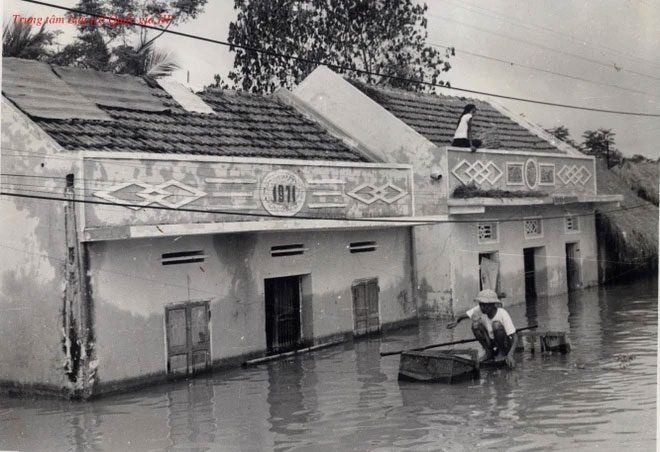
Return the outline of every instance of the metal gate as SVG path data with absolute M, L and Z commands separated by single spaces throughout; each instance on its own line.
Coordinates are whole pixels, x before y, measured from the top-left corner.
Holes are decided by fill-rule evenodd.
M 166 307 L 167 346 L 168 354 L 168 373 L 185 375 L 190 374 L 206 369 L 210 363 L 210 339 L 209 328 L 210 312 L 208 302 L 195 302 Z
M 371 280 L 359 281 L 353 284 L 352 291 L 354 314 L 354 335 L 358 336 L 380 331 L 379 306 L 378 294 L 379 295 L 378 279 L 369 279 Z
M 301 342 L 300 283 L 300 276 L 265 279 L 266 326 L 267 346 L 269 353 L 277 353 L 298 348 Z

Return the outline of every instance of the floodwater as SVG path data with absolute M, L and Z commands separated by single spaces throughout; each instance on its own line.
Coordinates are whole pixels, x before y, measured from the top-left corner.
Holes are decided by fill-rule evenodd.
M 380 357 L 378 352 L 470 337 L 466 321 L 453 332 L 445 328 L 446 322 L 425 322 L 418 328 L 410 328 L 376 338 L 319 350 L 313 353 L 247 369 L 238 369 L 84 403 L 0 397 L 0 450 L 222 450 L 232 451 L 289 450 L 312 451 L 449 450 L 655 450 L 657 334 L 657 279 L 630 283 L 509 307 L 517 327 L 538 322 L 541 330 L 569 330 L 574 350 L 567 356 L 518 354 L 516 371 L 502 369 L 482 372 L 482 380 L 451 385 L 397 382 L 398 356 Z

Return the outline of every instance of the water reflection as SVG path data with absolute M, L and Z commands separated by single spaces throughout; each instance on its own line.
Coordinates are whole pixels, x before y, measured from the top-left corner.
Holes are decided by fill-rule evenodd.
M 238 369 L 81 404 L 54 400 L 0 398 L 0 449 L 37 450 L 212 450 L 245 451 L 274 450 L 464 450 L 487 449 L 527 450 L 534 449 L 653 449 L 655 442 L 655 407 L 657 347 L 657 282 L 653 280 L 603 289 L 594 289 L 507 308 L 518 326 L 538 323 L 540 329 L 568 331 L 574 348 L 570 355 L 517 355 L 517 370 L 483 371 L 481 380 L 450 385 L 397 382 L 398 356 L 380 358 L 380 351 L 470 337 L 469 325 L 449 332 L 442 322 L 423 322 L 420 327 L 319 351 L 315 353 L 248 369 Z

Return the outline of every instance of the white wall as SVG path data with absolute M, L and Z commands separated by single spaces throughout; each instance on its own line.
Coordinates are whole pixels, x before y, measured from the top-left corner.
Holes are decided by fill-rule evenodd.
M 211 300 L 212 357 L 214 361 L 266 350 L 264 294 L 264 278 L 311 273 L 313 333 L 316 338 L 353 331 L 353 315 L 351 285 L 354 280 L 375 277 L 379 279 L 381 324 L 416 318 L 417 310 L 412 296 L 409 228 L 385 230 L 282 233 L 254 233 L 181 237 L 177 238 L 102 242 L 90 244 L 91 284 L 95 315 L 96 351 L 99 362 L 98 378 L 101 383 L 162 373 L 166 370 L 164 315 L 166 304 L 190 300 Z M 209 256 L 204 263 L 163 266 L 159 261 L 163 253 L 201 249 Z M 270 257 L 270 246 L 303 243 L 308 250 L 302 255 L 283 257 Z M 350 254 L 347 247 L 350 242 L 374 240 L 379 245 L 375 252 Z
M 357 142 L 382 161 L 390 163 L 409 163 L 413 165 L 416 197 L 416 215 L 437 215 L 446 211 L 446 184 L 436 182 L 430 178 L 430 174 L 436 169 L 446 176 L 446 153 L 367 96 L 336 73 L 325 67 L 319 67 L 293 90 L 293 94 L 303 106 L 309 109 L 346 135 Z
M 444 245 L 450 255 L 453 286 L 451 309 L 456 316 L 474 305 L 473 300 L 479 289 L 479 270 L 478 257 L 480 253 L 498 252 L 500 264 L 500 289 L 507 295 L 503 300 L 504 305 L 525 302 L 524 269 L 523 248 L 544 247 L 545 257 L 539 256 L 537 263 L 545 262 L 545 270 L 548 282 L 538 281 L 538 288 L 546 287 L 545 293 L 538 294 L 552 296 L 567 292 L 565 244 L 569 242 L 580 242 L 580 270 L 582 287 L 597 285 L 597 253 L 593 206 L 571 207 L 540 206 L 521 209 L 511 208 L 492 208 L 482 215 L 453 216 L 460 221 L 471 221 L 466 223 L 455 223 L 449 228 L 439 229 L 438 243 L 451 243 L 451 247 Z M 499 220 L 499 240 L 495 243 L 479 244 L 477 238 L 477 225 L 480 220 Z M 543 221 L 543 237 L 530 239 L 524 237 L 523 222 L 517 218 L 532 216 L 546 217 Z M 564 229 L 564 217 L 566 213 L 585 215 L 580 217 L 580 233 L 566 233 Z M 425 306 L 425 312 L 433 312 L 432 306 Z M 442 314 L 448 309 L 445 305 L 438 313 Z M 517 220 L 513 221 L 502 221 L 513 218 Z
M 5 385 L 58 391 L 68 389 L 69 383 L 64 371 L 63 332 L 62 314 L 65 284 L 64 273 L 66 250 L 64 223 L 64 202 L 2 195 L 0 200 L 0 304 L 0 383 Z M 1 153 L 2 191 L 31 196 L 47 196 L 60 197 L 64 196 L 65 176 L 72 171 L 76 160 L 71 154 L 61 152 L 61 148 L 3 96 L 2 101 L 2 140 Z

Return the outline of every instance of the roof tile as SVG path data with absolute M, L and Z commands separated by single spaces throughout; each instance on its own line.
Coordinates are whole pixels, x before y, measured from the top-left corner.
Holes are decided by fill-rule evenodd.
M 424 93 L 414 93 L 396 89 L 377 87 L 357 81 L 349 81 L 369 97 L 415 130 L 438 146 L 447 146 L 451 144 L 456 126 L 465 105 L 469 103 L 475 104 L 479 111 L 473 121 L 475 138 L 480 138 L 486 142 L 499 143 L 499 147 L 510 150 L 533 151 L 541 151 L 561 154 L 565 152 L 520 125 L 485 101 L 467 98 Z
M 93 120 L 86 116 L 79 117 L 70 112 L 63 116 L 56 112 L 43 118 L 29 110 L 24 111 L 65 149 L 128 152 L 164 152 L 228 156 L 263 157 L 363 161 L 368 158 L 328 133 L 318 124 L 309 120 L 292 108 L 274 97 L 242 92 L 211 89 L 199 94 L 200 98 L 214 110 L 213 114 L 189 112 L 182 108 L 165 90 L 138 77 L 102 73 L 74 68 L 53 68 L 45 64 L 22 64 L 25 60 L 10 59 L 17 63 L 11 76 L 19 80 L 28 70 L 44 72 L 43 77 L 49 77 L 83 101 L 90 100 L 88 110 L 98 111 L 94 118 L 106 120 Z M 3 73 L 3 91 L 9 78 Z M 84 91 L 84 97 L 76 93 L 76 89 Z M 8 59 L 3 59 L 5 67 Z M 66 78 L 70 85 L 61 79 Z

